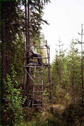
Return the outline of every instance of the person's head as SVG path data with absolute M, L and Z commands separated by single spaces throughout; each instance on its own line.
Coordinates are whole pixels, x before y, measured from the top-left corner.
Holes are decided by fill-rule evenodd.
M 37 44 L 34 40 L 33 44 L 36 48 Z

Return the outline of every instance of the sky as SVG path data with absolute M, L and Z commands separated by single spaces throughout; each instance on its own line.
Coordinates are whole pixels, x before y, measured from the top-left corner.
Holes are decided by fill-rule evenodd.
M 61 40 L 64 46 L 63 45 L 64 50 L 69 50 L 70 44 L 73 38 L 74 39 L 79 39 L 80 41 L 80 35 L 79 37 L 78 32 L 81 32 L 81 24 L 84 24 L 84 0 L 51 0 L 52 2 L 46 5 L 44 10 L 44 14 L 43 18 L 47 20 L 49 24 L 49 25 L 44 24 L 43 26 L 42 24 L 42 29 L 43 29 L 42 31 L 44 35 L 46 40 L 47 40 L 50 47 L 50 55 L 51 59 L 50 57 L 51 64 L 55 58 L 56 52 L 57 49 L 58 51 L 58 47 L 57 45 L 59 44 L 58 40 Z

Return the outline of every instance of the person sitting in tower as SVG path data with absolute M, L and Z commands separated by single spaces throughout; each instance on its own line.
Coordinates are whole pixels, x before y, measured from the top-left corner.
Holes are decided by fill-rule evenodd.
M 42 59 L 41 53 L 40 55 L 37 51 L 37 43 L 35 42 L 33 42 L 32 47 L 31 45 L 30 51 L 32 55 L 31 54 L 31 58 L 36 57 L 38 60 L 38 64 L 42 65 L 43 64 Z

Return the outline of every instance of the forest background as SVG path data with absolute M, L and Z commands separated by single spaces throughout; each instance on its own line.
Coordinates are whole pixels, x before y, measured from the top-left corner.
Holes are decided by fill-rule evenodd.
M 25 101 L 23 85 L 24 79 L 24 68 L 23 66 L 24 62 L 25 44 L 24 46 L 25 34 L 25 14 L 24 9 L 21 8 L 22 5 L 23 7 L 25 3 L 24 1 L 8 0 L 3 0 L 5 1 L 0 1 L 0 86 L 0 103 L 1 107 L 0 112 L 0 119 L 1 125 L 6 126 L 20 126 L 18 125 L 26 126 L 24 125 L 33 126 L 53 126 L 57 125 L 62 126 L 83 126 L 84 124 L 84 87 L 82 84 L 82 75 L 83 63 L 84 57 L 80 55 L 79 51 L 76 47 L 75 49 L 75 43 L 73 39 L 72 41 L 70 49 L 70 50 L 66 56 L 64 52 L 64 51 L 60 49 L 58 54 L 56 53 L 55 59 L 51 65 L 52 91 L 53 96 L 52 100 L 52 104 L 47 98 L 44 102 L 46 104 L 46 108 L 45 106 L 42 111 L 40 111 L 36 112 L 36 111 L 26 107 L 23 107 Z M 30 36 L 31 40 L 40 41 L 38 42 L 45 41 L 44 39 L 44 35 L 41 34 L 41 24 L 44 23 L 48 24 L 48 22 L 43 19 L 43 9 L 45 5 L 45 4 L 49 4 L 50 0 L 44 0 L 38 1 L 30 0 Z M 45 87 L 45 95 L 47 94 L 46 89 Z M 46 76 L 45 74 L 45 78 L 46 80 Z

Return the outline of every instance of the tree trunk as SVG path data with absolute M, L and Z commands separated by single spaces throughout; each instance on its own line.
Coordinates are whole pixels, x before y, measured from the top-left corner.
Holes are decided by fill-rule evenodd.
M 1 88 L 2 86 L 1 90 L 2 98 L 2 105 L 4 109 L 6 101 L 5 102 L 4 95 L 6 94 L 5 87 L 5 82 L 7 73 L 9 73 L 11 64 L 11 57 L 10 59 L 11 55 L 11 53 L 10 49 L 11 51 L 11 46 L 10 46 L 12 42 L 12 41 L 11 37 L 12 38 L 10 34 L 10 29 L 11 21 L 10 21 L 12 17 L 11 18 L 12 13 L 14 10 L 14 6 L 12 2 L 4 1 L 2 1 L 0 2 L 1 6 L 0 10 L 1 14 L 1 34 L 2 48 L 2 83 Z M 2 110 L 2 125 L 5 126 L 6 126 L 6 121 L 7 119 L 4 114 L 4 110 Z M 10 56 L 8 54 L 9 54 L 8 51 L 10 51 Z M 10 15 L 9 13 L 10 11 Z

